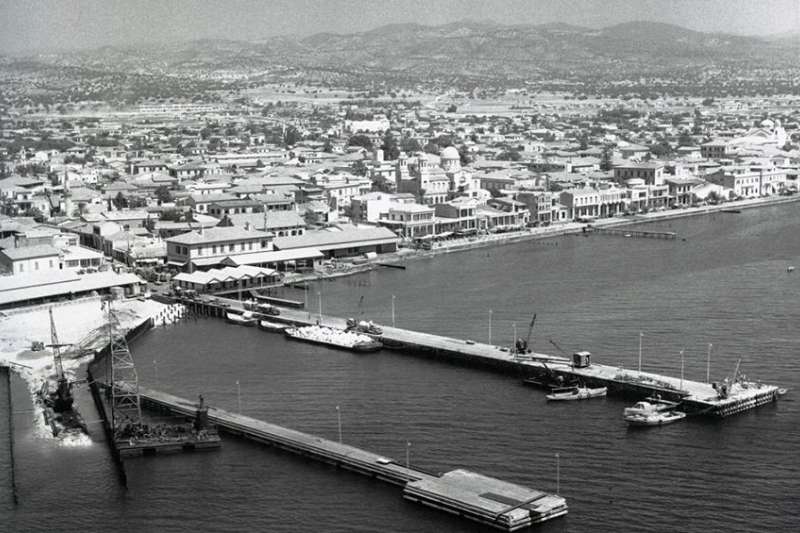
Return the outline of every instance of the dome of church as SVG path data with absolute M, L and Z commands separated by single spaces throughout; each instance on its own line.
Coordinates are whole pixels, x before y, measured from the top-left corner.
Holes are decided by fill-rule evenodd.
M 460 155 L 457 149 L 453 146 L 449 146 L 444 148 L 440 154 L 441 160 L 460 160 Z
M 760 124 L 761 127 L 767 129 L 772 129 L 775 127 L 775 123 L 773 121 L 769 119 L 764 119 Z

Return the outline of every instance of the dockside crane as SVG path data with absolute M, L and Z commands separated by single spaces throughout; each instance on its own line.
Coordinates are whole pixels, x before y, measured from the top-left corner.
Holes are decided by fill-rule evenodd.
M 521 338 L 516 340 L 515 353 L 520 354 L 525 354 L 530 352 L 530 341 L 537 316 L 539 314 L 534 314 L 532 319 L 530 323 L 526 338 L 521 340 Z

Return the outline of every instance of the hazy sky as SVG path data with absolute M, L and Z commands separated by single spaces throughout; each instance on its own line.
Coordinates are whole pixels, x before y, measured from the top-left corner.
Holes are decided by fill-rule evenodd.
M 373 29 L 389 23 L 415 22 L 428 25 L 435 25 L 464 19 L 535 24 L 558 21 L 598 28 L 632 20 L 647 20 L 672 23 L 696 30 L 758 35 L 800 32 L 800 0 L 0 0 L 0 53 L 47 49 L 77 48 L 197 39 L 206 37 L 252 40 L 287 34 L 308 35 L 324 31 L 347 33 Z

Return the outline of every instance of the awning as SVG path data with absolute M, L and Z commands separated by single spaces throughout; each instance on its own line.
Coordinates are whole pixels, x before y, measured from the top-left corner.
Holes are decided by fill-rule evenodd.
M 437 238 L 446 238 L 451 236 L 455 233 L 451 231 L 446 231 L 441 233 L 440 233 L 435 236 Z
M 181 268 L 186 265 L 186 262 L 172 261 L 170 261 L 166 263 L 168 266 L 172 266 L 176 267 Z

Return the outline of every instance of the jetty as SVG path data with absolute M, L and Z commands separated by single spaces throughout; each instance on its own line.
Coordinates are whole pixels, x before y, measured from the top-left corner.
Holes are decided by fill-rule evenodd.
M 681 403 L 681 409 L 690 414 L 703 414 L 722 418 L 775 401 L 779 395 L 777 386 L 734 379 L 731 383 L 706 383 L 595 363 L 587 352 L 574 353 L 571 358 L 531 352 L 522 354 L 511 348 L 387 326 L 383 326 L 381 334 L 372 336 L 381 342 L 385 348 L 394 349 L 410 355 L 440 359 L 458 364 L 481 367 L 525 377 L 529 382 L 542 383 L 558 380 L 568 383 L 578 380 L 591 387 L 608 387 L 608 393 L 640 399 L 657 395 L 664 399 Z M 347 330 L 347 319 L 312 313 L 306 310 L 282 309 L 281 315 L 269 319 L 299 326 L 317 324 Z M 226 309 L 240 307 L 243 303 L 236 300 L 214 301 L 203 298 L 183 301 L 199 315 L 224 317 Z
M 566 514 L 568 510 L 566 501 L 563 497 L 460 469 L 441 474 L 424 471 L 405 462 L 392 459 L 357 447 L 308 434 L 235 413 L 209 406 L 207 410 L 207 419 L 221 431 L 237 435 L 325 463 L 403 487 L 403 498 L 458 515 L 504 531 L 516 531 Z M 141 388 L 139 392 L 143 407 L 149 407 L 175 415 L 191 417 L 199 410 L 201 404 L 162 392 Z
M 589 226 L 586 232 L 601 235 L 614 235 L 626 237 L 659 238 L 658 239 L 674 240 L 677 236 L 675 232 L 666 232 L 652 231 L 638 230 L 627 228 L 597 227 L 593 226 Z

